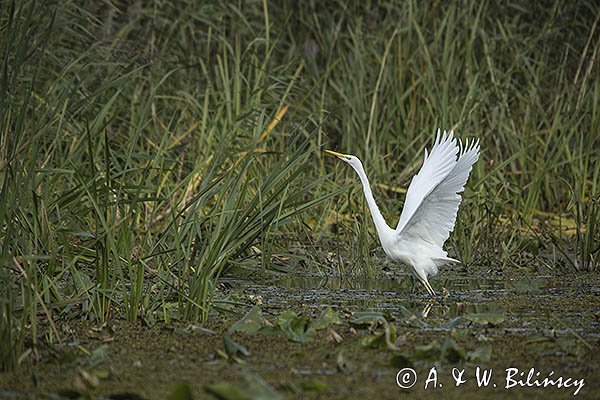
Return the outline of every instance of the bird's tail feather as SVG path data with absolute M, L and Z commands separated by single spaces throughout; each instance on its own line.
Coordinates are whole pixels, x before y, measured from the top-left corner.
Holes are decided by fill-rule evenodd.
M 434 264 L 435 262 L 436 266 L 441 266 L 450 263 L 460 263 L 460 261 L 459 260 L 448 257 L 438 257 L 434 259 Z
M 426 267 L 424 269 L 425 274 L 428 276 L 435 276 L 438 272 L 438 268 L 444 265 L 451 263 L 459 263 L 460 261 L 452 258 L 446 257 L 437 257 L 432 259 L 433 262 Z

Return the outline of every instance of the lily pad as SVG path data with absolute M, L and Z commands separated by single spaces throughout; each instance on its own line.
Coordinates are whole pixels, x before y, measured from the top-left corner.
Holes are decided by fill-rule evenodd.
M 328 327 L 333 324 L 341 324 L 342 322 L 337 312 L 330 307 L 326 308 L 320 316 L 316 319 L 312 321 L 311 325 L 315 330 L 319 330 L 324 329 Z
M 278 318 L 277 324 L 281 330 L 290 340 L 301 343 L 311 342 L 316 336 L 316 329 L 310 325 L 310 319 L 306 316 L 298 316 L 295 312 L 289 311 L 284 311 Z
M 235 332 L 253 334 L 257 333 L 263 325 L 264 318 L 260 309 L 258 306 L 254 306 L 244 317 L 232 325 L 228 330 L 230 334 Z
M 467 356 L 467 360 L 471 361 L 472 362 L 489 362 L 491 358 L 492 352 L 492 347 L 490 346 L 482 346 L 470 352 L 468 352 Z
M 463 315 L 463 318 L 467 320 L 478 324 L 485 325 L 498 325 L 505 321 L 506 317 L 504 313 L 496 312 L 487 312 L 483 313 L 472 313 Z
M 371 311 L 367 311 L 365 312 L 359 312 L 353 313 L 354 319 L 350 320 L 350 324 L 357 326 L 369 326 L 374 324 L 386 322 L 387 320 L 384 313 Z

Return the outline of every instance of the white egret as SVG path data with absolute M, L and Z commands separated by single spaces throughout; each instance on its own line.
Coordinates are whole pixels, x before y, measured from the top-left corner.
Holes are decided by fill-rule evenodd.
M 448 257 L 442 246 L 454 227 L 461 198 L 459 194 L 463 191 L 473 165 L 479 158 L 479 141 L 466 141 L 465 145 L 453 137 L 453 130 L 448 135 L 445 130 L 442 136 L 438 130 L 435 142 L 429 156 L 426 148 L 423 164 L 418 174 L 414 176 L 408 188 L 404 205 L 397 227 L 394 229 L 387 225 L 375 201 L 361 161 L 357 157 L 326 150 L 330 154 L 349 164 L 357 172 L 363 187 L 365 196 L 382 246 L 387 256 L 412 267 L 412 273 L 423 285 L 430 295 L 435 296 L 435 292 L 428 281 L 428 277 L 437 274 L 439 266 L 460 261 Z

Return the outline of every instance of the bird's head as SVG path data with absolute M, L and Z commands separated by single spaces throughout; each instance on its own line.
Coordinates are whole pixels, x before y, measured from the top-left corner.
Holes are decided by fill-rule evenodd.
M 357 167 L 362 164 L 360 160 L 358 157 L 351 155 L 344 154 L 329 150 L 325 150 L 325 152 L 336 157 L 341 160 L 349 164 L 354 167 Z

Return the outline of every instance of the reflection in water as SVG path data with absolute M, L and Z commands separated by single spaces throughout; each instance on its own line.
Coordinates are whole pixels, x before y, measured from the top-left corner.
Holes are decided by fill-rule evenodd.
M 287 276 L 278 280 L 274 281 L 274 285 L 289 288 L 300 288 L 304 289 L 323 288 L 332 290 L 349 289 L 365 290 L 394 291 L 398 289 L 398 282 L 391 279 L 356 279 L 356 277 L 346 276 L 347 277 L 335 276 Z
M 385 277 L 376 279 L 366 279 L 353 276 L 341 276 L 289 275 L 273 280 L 272 276 L 268 281 L 250 283 L 245 281 L 239 285 L 245 288 L 245 292 L 261 296 L 265 301 L 264 306 L 276 309 L 285 309 L 289 307 L 320 310 L 328 306 L 349 311 L 372 310 L 387 312 L 407 318 L 411 317 L 431 321 L 438 319 L 448 320 L 461 315 L 471 313 L 497 313 L 499 308 L 489 301 L 507 291 L 504 281 L 490 279 L 482 280 L 457 278 L 436 281 L 437 286 L 446 288 L 450 293 L 449 298 L 432 301 L 424 291 L 419 290 L 418 283 L 408 274 L 394 279 Z
M 397 280 L 386 276 L 372 279 L 353 276 L 291 275 L 267 279 L 257 282 L 233 282 L 235 286 L 243 287 L 247 296 L 260 296 L 264 301 L 263 307 L 275 314 L 290 308 L 304 310 L 304 312 L 317 314 L 326 307 L 348 312 L 371 310 L 386 313 L 412 321 L 424 329 L 447 330 L 459 325 L 495 323 L 508 319 L 517 324 L 519 329 L 534 329 L 534 321 L 542 322 L 548 316 L 540 309 L 530 307 L 532 296 L 544 297 L 559 294 L 547 276 L 515 281 L 497 278 L 483 279 L 455 275 L 449 278 L 434 280 L 434 286 L 441 290 L 445 288 L 449 295 L 432 302 L 424 291 L 419 290 L 418 283 L 408 274 L 397 276 Z M 515 296 L 524 296 L 527 307 L 520 307 L 514 304 Z M 510 316 L 507 311 L 502 304 L 510 304 Z
M 421 317 L 423 318 L 427 318 L 430 312 L 433 307 L 433 301 L 432 303 L 431 301 L 427 303 L 421 313 Z
M 273 285 L 288 288 L 300 288 L 305 289 L 324 288 L 332 290 L 347 289 L 375 290 L 384 291 L 412 291 L 412 287 L 415 283 L 411 275 L 407 274 L 396 278 L 387 278 L 367 279 L 354 276 L 317 276 L 311 275 L 305 276 L 293 275 L 289 275 L 273 281 Z M 489 291 L 495 291 L 507 289 L 504 280 L 492 279 L 455 278 L 436 281 L 437 286 L 447 288 L 451 293 L 458 292 Z

